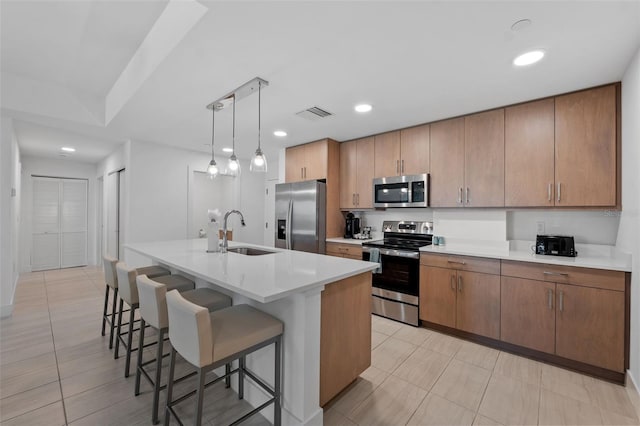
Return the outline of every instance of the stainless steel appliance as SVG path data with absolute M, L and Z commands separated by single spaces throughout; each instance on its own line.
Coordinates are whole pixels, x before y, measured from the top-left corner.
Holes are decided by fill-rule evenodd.
M 326 226 L 326 183 L 317 181 L 300 182 L 276 185 L 275 202 L 275 218 L 276 222 L 275 247 L 301 251 L 324 254 L 325 250 Z
M 416 326 L 419 325 L 419 248 L 432 243 L 432 222 L 383 221 L 384 239 L 363 243 L 363 260 L 371 261 L 379 253 L 380 271 L 372 274 L 372 313 Z
M 421 174 L 419 175 L 411 175 L 377 178 L 373 180 L 373 201 L 374 207 L 429 207 L 429 174 Z
M 578 253 L 575 250 L 574 237 L 570 236 L 537 235 L 536 242 L 536 254 L 561 256 L 576 257 Z

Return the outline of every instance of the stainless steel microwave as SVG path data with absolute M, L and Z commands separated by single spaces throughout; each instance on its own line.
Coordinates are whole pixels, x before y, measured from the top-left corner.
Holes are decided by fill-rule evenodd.
M 421 174 L 419 175 L 411 175 L 377 178 L 373 180 L 373 201 L 374 207 L 382 207 L 386 208 L 393 207 L 429 207 L 429 174 Z

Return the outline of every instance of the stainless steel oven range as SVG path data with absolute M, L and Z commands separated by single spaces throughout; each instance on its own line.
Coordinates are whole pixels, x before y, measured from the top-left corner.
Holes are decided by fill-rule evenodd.
M 419 326 L 419 249 L 423 246 L 430 245 L 432 241 L 432 222 L 388 221 L 383 222 L 384 239 L 363 243 L 363 260 L 380 262 L 380 267 L 372 274 L 372 312 L 377 315 L 389 318 L 415 326 Z

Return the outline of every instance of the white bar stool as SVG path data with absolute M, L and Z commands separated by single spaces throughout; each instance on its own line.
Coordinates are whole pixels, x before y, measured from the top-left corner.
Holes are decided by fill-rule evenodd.
M 113 349 L 113 342 L 114 332 L 116 325 L 115 317 L 117 312 L 116 308 L 118 296 L 118 281 L 115 266 L 119 260 L 108 256 L 104 256 L 103 260 L 105 279 L 105 293 L 102 323 L 101 335 L 105 337 L 105 326 L 108 321 L 110 328 L 109 349 Z M 137 269 L 138 273 L 147 275 L 153 278 L 156 277 L 171 274 L 168 269 L 158 266 L 150 266 Z M 108 313 L 108 303 L 110 288 L 113 292 L 112 311 Z
M 237 305 L 213 312 L 188 301 L 178 291 L 169 291 L 166 296 L 169 324 L 169 335 L 172 347 L 168 380 L 164 425 L 168 426 L 172 415 L 182 424 L 173 406 L 196 394 L 195 420 L 194 425 L 200 426 L 202 422 L 203 396 L 204 388 L 228 377 L 237 371 L 239 375 L 238 397 L 242 400 L 244 391 L 244 376 L 249 377 L 273 397 L 231 424 L 237 424 L 257 413 L 270 404 L 274 403 L 274 425 L 281 426 L 281 349 L 284 324 L 274 317 L 245 304 Z M 275 381 L 273 389 L 246 368 L 245 356 L 272 343 L 275 344 Z M 180 353 L 183 358 L 197 368 L 198 382 L 197 389 L 174 400 L 172 395 L 174 380 L 176 353 Z M 205 384 L 205 373 L 239 359 L 239 367 Z
M 116 360 L 119 356 L 119 346 L 121 342 L 124 347 L 126 352 L 125 373 L 125 377 L 129 377 L 130 369 L 131 352 L 137 350 L 137 348 L 131 348 L 134 329 L 135 313 L 139 306 L 139 300 L 136 279 L 138 275 L 138 270 L 130 267 L 123 262 L 116 263 L 116 273 L 118 280 L 120 291 L 120 300 L 118 316 L 116 338 L 114 356 Z M 196 287 L 194 282 L 180 275 L 164 275 L 155 277 L 154 279 L 164 284 L 170 289 L 175 289 L 179 291 L 185 291 L 192 290 Z M 128 325 L 128 331 L 122 333 L 122 325 L 123 303 L 125 302 L 130 306 L 129 313 L 129 322 L 123 325 Z M 126 342 L 124 337 L 126 334 Z
M 137 359 L 137 366 L 135 386 L 135 395 L 138 396 L 140 392 L 140 381 L 141 375 L 145 376 L 154 389 L 152 415 L 153 424 L 159 423 L 158 415 L 159 393 L 166 386 L 161 386 L 161 374 L 163 354 L 163 340 L 169 326 L 166 300 L 167 286 L 150 279 L 142 274 L 136 278 L 139 300 L 139 310 L 141 318 Z M 180 293 L 184 298 L 192 303 L 205 308 L 210 312 L 231 306 L 233 300 L 228 296 L 208 288 L 200 288 Z M 158 331 L 156 355 L 155 359 L 143 362 L 144 334 L 145 325 L 149 325 Z M 155 377 L 153 380 L 144 367 L 155 362 Z M 182 380 L 196 373 L 192 373 L 176 381 Z

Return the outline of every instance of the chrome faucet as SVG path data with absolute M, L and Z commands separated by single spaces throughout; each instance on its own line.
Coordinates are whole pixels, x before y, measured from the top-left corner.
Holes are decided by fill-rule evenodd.
M 227 212 L 224 217 L 223 230 L 223 237 L 221 246 L 220 251 L 222 253 L 226 253 L 228 248 L 227 231 L 227 222 L 228 218 L 231 214 L 235 213 L 239 215 L 241 219 L 241 224 L 242 226 L 246 226 L 243 215 L 239 210 L 232 210 L 228 212 Z

